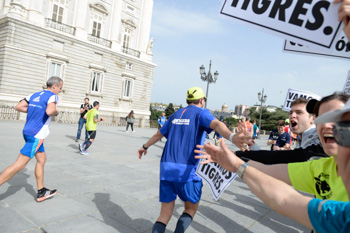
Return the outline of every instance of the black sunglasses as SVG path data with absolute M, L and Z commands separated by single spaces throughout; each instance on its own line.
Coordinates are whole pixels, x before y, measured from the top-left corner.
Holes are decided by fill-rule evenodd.
M 349 147 L 350 147 L 350 121 L 341 121 L 343 122 L 338 122 L 333 126 L 333 130 L 334 138 L 337 144 L 342 146 Z

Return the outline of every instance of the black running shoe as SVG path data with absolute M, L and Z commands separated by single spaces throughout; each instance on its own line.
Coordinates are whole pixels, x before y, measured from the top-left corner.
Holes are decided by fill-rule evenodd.
M 37 202 L 41 202 L 45 200 L 53 197 L 57 192 L 57 190 L 56 189 L 52 190 L 50 190 L 44 187 L 44 188 L 39 191 L 38 190 L 37 197 Z

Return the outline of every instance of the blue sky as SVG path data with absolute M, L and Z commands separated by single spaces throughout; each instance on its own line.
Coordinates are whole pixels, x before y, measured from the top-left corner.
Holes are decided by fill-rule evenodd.
M 334 58 L 283 52 L 283 39 L 238 23 L 227 17 L 219 14 L 224 1 L 218 0 L 155 0 L 154 4 L 151 31 L 151 35 L 154 39 L 153 54 L 153 62 L 157 64 L 155 68 L 151 102 L 156 102 L 180 104 L 186 106 L 185 98 L 187 89 L 194 86 L 202 87 L 205 93 L 207 84 L 200 79 L 199 68 L 203 64 L 208 72 L 210 59 L 212 62 L 212 72 L 219 71 L 219 77 L 216 84 L 209 84 L 208 109 L 220 109 L 225 102 L 231 110 L 238 104 L 251 105 L 258 103 L 257 94 L 263 88 L 267 98 L 266 104 L 278 106 L 283 105 L 288 88 L 307 91 L 323 96 L 342 90 L 350 67 L 350 60 L 338 59 Z

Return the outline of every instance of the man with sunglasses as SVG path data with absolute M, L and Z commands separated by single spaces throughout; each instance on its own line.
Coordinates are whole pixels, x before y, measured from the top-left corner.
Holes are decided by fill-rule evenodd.
M 146 154 L 149 147 L 159 141 L 164 135 L 167 139 L 163 152 L 160 165 L 160 183 L 159 200 L 161 203 L 161 210 L 160 215 L 153 227 L 152 232 L 164 232 L 173 212 L 177 195 L 184 203 L 185 210 L 178 220 L 175 232 L 184 232 L 191 223 L 198 207 L 201 196 L 203 184 L 201 178 L 195 174 L 196 169 L 200 161 L 194 158 L 194 151 L 197 144 L 202 145 L 204 144 L 206 134 L 214 130 L 227 139 L 233 142 L 239 147 L 244 147 L 244 144 L 251 140 L 251 133 L 239 134 L 234 134 L 228 129 L 224 123 L 219 121 L 212 115 L 208 109 L 203 109 L 206 99 L 202 89 L 198 87 L 188 89 L 186 98 L 188 106 L 179 110 L 169 117 L 169 118 L 156 134 L 146 143 L 137 152 L 139 158 Z

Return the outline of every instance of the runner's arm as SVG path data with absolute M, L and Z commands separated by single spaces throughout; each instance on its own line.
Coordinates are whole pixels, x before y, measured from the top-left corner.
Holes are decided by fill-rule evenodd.
M 28 107 L 28 103 L 26 99 L 22 99 L 15 107 L 15 110 L 20 112 L 27 113 Z
M 147 150 L 148 148 L 160 140 L 161 138 L 162 140 L 163 136 L 160 132 L 159 129 L 137 152 L 139 158 L 140 160 L 143 154 L 145 155 L 147 154 Z M 146 150 L 145 148 L 147 148 Z
M 56 102 L 52 102 L 48 104 L 46 110 L 46 114 L 50 116 L 56 116 L 60 113 L 59 112 L 56 108 Z

